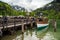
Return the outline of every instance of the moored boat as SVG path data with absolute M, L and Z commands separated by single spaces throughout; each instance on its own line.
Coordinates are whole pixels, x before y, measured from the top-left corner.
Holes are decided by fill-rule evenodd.
M 48 21 L 48 19 L 44 17 L 45 18 L 37 18 L 37 29 L 40 30 L 47 28 L 49 24 Z

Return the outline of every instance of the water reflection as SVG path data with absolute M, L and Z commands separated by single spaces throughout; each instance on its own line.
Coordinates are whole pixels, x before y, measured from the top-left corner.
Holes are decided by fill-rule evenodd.
M 43 39 L 40 40 L 57 40 L 51 32 L 47 32 L 45 36 L 44 35 Z
M 14 40 L 56 40 L 56 38 L 54 38 L 53 34 L 49 32 L 46 31 L 41 34 L 40 35 L 41 31 L 37 31 L 29 30 L 25 32 L 23 33 L 25 34 L 22 34 L 13 39 Z

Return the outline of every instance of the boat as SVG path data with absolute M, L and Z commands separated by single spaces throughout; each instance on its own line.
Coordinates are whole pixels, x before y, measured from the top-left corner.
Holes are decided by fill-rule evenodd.
M 45 17 L 41 18 L 37 18 L 37 29 L 40 30 L 48 28 L 49 22 L 48 24 L 48 19 Z
M 45 37 L 46 32 L 47 34 L 49 24 L 48 19 L 47 17 L 39 17 L 38 19 L 37 17 L 36 25 L 37 23 L 37 28 L 36 33 L 37 31 L 37 37 L 42 39 L 43 37 L 44 35 Z

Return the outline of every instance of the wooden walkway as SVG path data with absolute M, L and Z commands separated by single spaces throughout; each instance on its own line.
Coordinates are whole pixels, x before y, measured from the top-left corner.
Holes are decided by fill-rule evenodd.
M 21 23 L 19 24 L 14 25 L 12 24 L 13 25 L 4 26 L 4 28 L 12 28 L 10 27 L 19 26 L 23 24 Z M 28 23 L 23 23 L 24 25 L 32 23 L 30 22 L 26 22 Z M 0 30 L 3 29 L 3 27 L 0 27 Z M 34 22 L 33 21 L 33 23 L 34 23 Z
M 12 31 L 11 29 L 13 28 L 13 30 L 15 26 L 17 29 L 17 26 L 21 27 L 23 33 L 24 31 L 24 25 L 29 25 L 30 23 L 30 27 L 35 21 L 33 19 L 23 18 L 17 17 L 13 18 L 15 17 L 9 17 L 6 19 L 9 19 L 5 22 L 7 23 L 4 23 L 5 19 L 4 21 L 3 18 L 0 18 L 0 36 L 1 36 L 3 32 L 2 33 L 2 29 L 6 29 Z

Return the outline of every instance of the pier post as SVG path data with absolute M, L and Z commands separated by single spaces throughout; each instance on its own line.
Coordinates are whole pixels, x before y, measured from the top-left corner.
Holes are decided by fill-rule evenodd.
M 24 32 L 24 20 L 22 20 L 22 35 Z
M 33 22 L 31 18 L 31 29 L 33 26 Z
M 0 28 L 0 35 L 2 38 L 2 30 Z
M 16 17 L 14 17 L 14 28 L 16 31 Z
M 54 32 L 56 32 L 57 27 L 57 23 L 55 19 L 52 19 L 52 24 Z
M 55 21 L 54 26 L 54 32 L 56 32 L 56 27 L 57 25 Z
M 32 28 L 33 24 L 31 21 L 31 26 Z
M 31 27 L 31 29 L 33 25 L 32 20 L 30 17 L 29 20 L 31 24 L 30 23 Z

